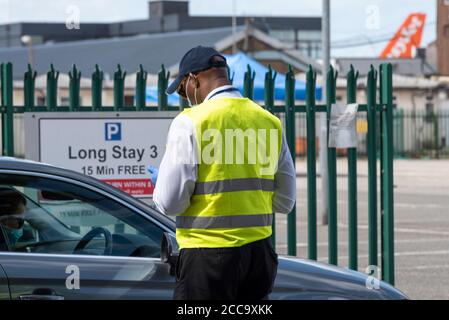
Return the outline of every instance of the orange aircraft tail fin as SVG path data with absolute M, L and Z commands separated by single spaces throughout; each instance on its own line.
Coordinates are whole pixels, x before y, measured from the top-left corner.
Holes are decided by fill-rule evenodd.
M 409 15 L 382 52 L 380 56 L 381 59 L 394 58 L 412 58 L 414 54 L 414 50 L 420 46 L 422 38 L 423 31 L 426 19 L 426 14 L 420 13 L 414 13 Z

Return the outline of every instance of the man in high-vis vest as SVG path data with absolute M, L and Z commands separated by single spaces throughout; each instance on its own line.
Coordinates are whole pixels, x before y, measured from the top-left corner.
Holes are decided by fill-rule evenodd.
M 168 95 L 176 91 L 191 102 L 192 108 L 187 108 L 173 120 L 168 135 L 167 148 L 159 169 L 153 200 L 157 208 L 163 213 L 176 216 L 176 236 L 180 251 L 176 269 L 176 283 L 174 299 L 267 299 L 272 289 L 277 270 L 277 255 L 271 243 L 273 213 L 289 213 L 294 206 L 296 195 L 296 173 L 279 119 L 249 99 L 242 97 L 237 89 L 229 83 L 226 59 L 213 48 L 198 46 L 188 51 L 181 60 L 178 76 L 168 89 Z

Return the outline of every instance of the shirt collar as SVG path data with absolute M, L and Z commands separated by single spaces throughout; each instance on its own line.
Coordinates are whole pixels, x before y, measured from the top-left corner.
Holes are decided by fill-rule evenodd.
M 209 93 L 204 100 L 205 101 L 209 100 L 213 95 L 220 91 L 229 89 L 234 88 L 236 88 L 232 85 L 225 85 L 216 88 Z M 226 92 L 215 95 L 213 98 L 215 98 L 220 97 L 223 93 L 223 95 L 225 94 L 228 96 L 241 97 L 241 95 L 239 91 L 237 89 L 236 91 L 230 92 Z

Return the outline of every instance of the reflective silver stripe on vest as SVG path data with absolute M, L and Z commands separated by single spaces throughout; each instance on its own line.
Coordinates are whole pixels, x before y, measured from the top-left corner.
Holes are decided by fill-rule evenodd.
M 203 182 L 197 182 L 195 186 L 194 195 L 210 194 L 227 192 L 240 191 L 258 190 L 267 191 L 274 191 L 274 179 L 247 178 L 242 178 L 238 179 L 234 179 L 222 180 Z
M 195 229 L 202 229 L 225 228 L 236 228 L 253 227 L 257 227 L 272 226 L 273 216 L 271 213 L 269 214 L 241 215 L 233 216 L 200 217 L 196 216 L 176 216 L 176 228 Z

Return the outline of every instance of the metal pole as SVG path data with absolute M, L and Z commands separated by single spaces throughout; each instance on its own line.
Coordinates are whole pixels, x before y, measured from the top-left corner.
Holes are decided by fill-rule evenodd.
M 382 279 L 390 284 L 394 285 L 395 281 L 395 276 L 394 272 L 395 268 L 394 255 L 394 218 L 393 165 L 393 146 L 392 142 L 393 138 L 393 96 L 392 64 L 382 64 L 380 69 L 381 75 L 381 102 L 385 108 L 382 112 L 383 130 L 382 135 L 384 152 L 381 160 L 383 163 L 383 186 L 382 190 L 383 194 L 383 205 L 384 209 L 383 230 L 383 240 L 382 247 L 384 259 L 382 269 Z
M 233 0 L 232 3 L 232 9 L 233 13 L 232 18 L 232 33 L 233 41 L 232 48 L 232 52 L 234 55 L 237 51 L 237 46 L 235 37 L 236 35 L 237 20 L 236 15 L 236 0 Z
M 316 117 L 315 113 L 316 105 L 315 97 L 316 81 L 316 73 L 310 65 L 306 75 L 306 107 L 307 129 L 307 179 L 308 201 L 308 258 L 312 260 L 317 260 L 317 224 L 316 217 L 317 209 L 316 211 L 317 204 L 316 193 L 317 195 L 316 186 L 316 141 L 315 143 L 316 135 Z
M 33 64 L 33 46 L 32 39 L 30 36 L 30 40 L 28 44 L 28 61 L 32 68 L 34 67 Z
M 377 97 L 376 93 L 377 85 L 377 74 L 372 65 L 368 74 L 367 87 L 367 117 L 368 123 L 367 144 L 368 148 L 367 152 L 368 156 L 368 233 L 369 261 L 369 266 L 378 266 L 377 227 L 377 207 L 377 166 L 376 123 L 376 103 Z
M 349 268 L 357 271 L 358 267 L 358 245 L 357 222 L 357 148 L 348 148 L 348 226 L 349 232 L 348 236 L 349 254 Z M 357 82 L 358 74 L 351 65 L 350 70 L 347 75 L 347 103 L 356 103 L 357 89 Z
M 327 116 L 324 112 L 320 114 L 320 128 L 319 132 L 320 138 L 320 168 L 322 191 L 321 193 L 322 197 L 322 221 L 325 226 L 328 222 L 328 211 L 329 207 L 328 203 L 328 177 L 327 162 L 328 164 L 327 155 Z M 322 100 L 326 102 L 326 79 L 327 71 L 330 65 L 330 0 L 322 0 L 322 51 L 323 58 L 322 73 Z
M 286 75 L 285 86 L 285 127 L 287 143 L 292 157 L 293 163 L 295 164 L 296 155 L 295 140 L 296 135 L 295 132 L 295 78 L 294 73 L 291 66 L 289 64 L 289 70 Z M 297 255 L 297 249 L 296 245 L 297 241 L 296 230 L 296 225 L 297 221 L 296 216 L 296 203 L 292 210 L 287 217 L 287 228 L 288 250 L 288 255 L 295 256 Z

